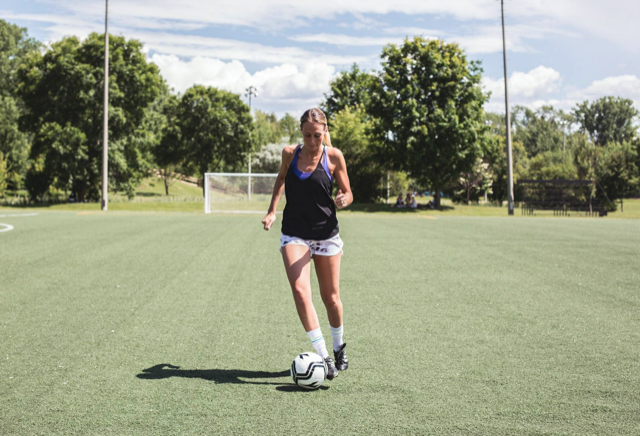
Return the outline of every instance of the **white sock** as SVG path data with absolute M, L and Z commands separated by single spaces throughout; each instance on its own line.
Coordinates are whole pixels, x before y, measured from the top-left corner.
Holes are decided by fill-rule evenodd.
M 326 348 L 326 344 L 320 328 L 318 328 L 311 331 L 306 332 L 308 336 L 311 341 L 312 345 L 316 351 L 323 359 L 329 356 L 328 352 Z
M 334 351 L 338 351 L 338 350 L 343 343 L 343 324 L 339 327 L 335 328 L 331 326 L 330 325 L 331 334 L 333 341 L 333 349 Z

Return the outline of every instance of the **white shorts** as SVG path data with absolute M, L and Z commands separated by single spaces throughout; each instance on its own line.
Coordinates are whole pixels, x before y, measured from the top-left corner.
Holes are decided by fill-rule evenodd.
M 307 246 L 310 250 L 311 258 L 313 255 L 332 256 L 339 254 L 343 254 L 343 242 L 340 237 L 339 234 L 326 240 L 307 240 L 293 236 L 289 236 L 281 233 L 280 244 L 280 251 L 282 251 L 282 247 L 286 245 L 300 245 Z

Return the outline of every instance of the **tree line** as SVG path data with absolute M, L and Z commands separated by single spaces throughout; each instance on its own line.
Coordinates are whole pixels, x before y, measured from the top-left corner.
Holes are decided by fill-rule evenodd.
M 483 196 L 500 203 L 506 199 L 505 117 L 483 111 L 489 96 L 481 88 L 481 64 L 468 60 L 458 45 L 415 37 L 399 45 L 389 44 L 382 49 L 380 71 L 363 71 L 356 65 L 335 77 L 320 106 L 328 116 L 333 141 L 345 155 L 355 196 L 359 202 L 377 201 L 389 192 L 395 196 L 402 190 L 426 189 L 450 194 L 455 200 L 471 202 Z M 238 94 L 196 84 L 180 95 L 171 91 L 154 64 L 147 61 L 139 41 L 119 36 L 109 36 L 109 189 L 132 197 L 141 180 L 155 170 L 164 178 L 167 195 L 172 178 L 179 174 L 201 178 L 206 171 L 245 172 L 250 155 L 253 172 L 277 172 L 282 146 L 300 141 L 298 120 L 287 113 L 282 119 L 259 110 L 252 112 Z M 96 201 L 100 199 L 102 144 L 104 36 L 94 33 L 83 41 L 69 36 L 46 47 L 27 35 L 27 30 L 0 20 L 0 195 L 25 189 L 33 202 L 73 196 L 79 201 Z M 609 97 L 579 104 L 568 113 L 547 106 L 536 110 L 516 106 L 513 111 L 514 178 L 597 179 L 611 199 L 638 194 L 638 147 L 638 112 L 629 99 Z

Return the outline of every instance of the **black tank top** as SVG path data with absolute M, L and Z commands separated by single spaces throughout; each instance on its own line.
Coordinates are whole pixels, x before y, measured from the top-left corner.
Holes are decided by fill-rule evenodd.
M 297 167 L 298 158 L 302 145 L 298 145 L 294 157 L 285 177 L 285 185 L 286 205 L 283 213 L 282 230 L 283 234 L 311 240 L 326 240 L 338 234 L 339 230 L 335 207 L 331 194 L 333 181 L 328 166 L 326 151 L 326 146 L 323 150 L 323 155 L 314 171 L 307 173 L 301 172 Z

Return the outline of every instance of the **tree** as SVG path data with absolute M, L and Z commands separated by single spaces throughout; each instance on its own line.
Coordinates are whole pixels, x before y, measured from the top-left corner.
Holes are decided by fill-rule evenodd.
M 291 144 L 302 142 L 302 138 L 300 130 L 300 126 L 299 121 L 288 113 L 286 113 L 283 117 L 279 122 L 280 130 L 283 136 L 287 138 L 288 143 Z
M 5 158 L 4 160 L 4 156 L 0 151 L 0 197 L 4 198 L 4 195 L 7 188 L 7 166 Z
M 55 43 L 43 54 L 36 52 L 29 54 L 18 70 L 18 93 L 24 101 L 27 111 L 21 118 L 21 125 L 35 134 L 30 156 L 34 163 L 30 170 L 30 195 L 34 198 L 44 195 L 48 189 L 44 182 L 50 182 L 54 188 L 72 191 L 79 201 L 98 200 L 100 196 L 103 130 L 103 106 L 102 101 L 104 77 L 104 35 L 93 33 L 83 43 L 75 37 L 69 37 Z M 155 65 L 147 62 L 139 41 L 118 36 L 110 36 L 109 125 L 109 177 L 111 189 L 124 191 L 131 195 L 135 186 L 148 167 L 146 160 L 149 156 L 149 136 L 145 130 L 144 122 L 147 107 L 160 95 L 165 85 Z
M 489 127 L 489 133 L 487 137 L 485 152 L 484 161 L 489 164 L 491 179 L 488 197 L 497 202 L 502 206 L 507 197 L 507 165 L 506 148 L 505 125 L 504 116 L 500 114 L 493 114 L 489 113 L 485 114 L 487 126 Z M 514 194 L 517 199 L 519 193 L 517 184 L 517 180 L 527 175 L 529 162 L 525 148 L 519 141 L 512 141 L 513 161 L 513 178 L 515 186 L 515 190 Z
M 6 169 L 5 176 L 8 189 L 21 189 L 27 169 L 29 150 L 31 139 L 29 135 L 19 130 L 18 121 L 23 109 L 23 103 L 16 94 L 16 70 L 27 54 L 38 50 L 41 46 L 40 42 L 28 37 L 27 30 L 0 19 L 0 153 L 4 153 Z
M 279 143 L 283 137 L 283 133 L 281 129 L 277 118 L 274 113 L 267 113 L 259 110 L 255 110 L 254 131 L 255 142 L 254 146 L 256 150 L 260 149 L 261 147 L 271 143 Z
M 413 40 L 406 39 L 401 47 L 392 44 L 385 47 L 382 54 L 382 75 L 372 105 L 377 122 L 376 130 L 387 151 L 385 158 L 394 169 L 405 170 L 419 183 L 432 186 L 437 193 L 458 178 L 460 174 L 469 170 L 481 154 L 487 128 L 483 121 L 483 106 L 489 97 L 482 92 L 480 85 L 481 69 L 477 62 L 468 62 L 464 53 L 456 44 L 448 44 L 440 40 L 427 40 L 416 36 Z M 440 207 L 440 196 L 436 195 L 435 207 Z
M 178 117 L 178 97 L 174 95 L 168 94 L 162 99 L 160 99 L 158 111 L 159 133 L 159 139 L 155 144 L 153 151 L 154 158 L 158 171 L 159 175 L 163 180 L 166 195 L 168 196 L 170 186 L 174 183 L 176 170 L 184 161 L 184 155 L 181 149 L 181 142 L 182 140 Z
M 27 29 L 11 24 L 4 20 L 0 19 L 0 96 L 5 97 L 15 97 L 16 83 L 16 74 L 17 68 L 25 57 L 29 54 L 38 50 L 42 45 L 34 39 L 28 37 Z
M 638 128 L 635 122 L 639 112 L 635 109 L 632 100 L 609 96 L 603 97 L 591 103 L 587 101 L 577 105 L 573 112 L 574 116 L 582 131 L 588 133 L 593 143 L 600 147 L 612 142 L 633 142 L 637 140 Z
M 335 78 L 330 83 L 330 91 L 324 94 L 325 100 L 321 107 L 328 119 L 332 118 L 334 114 L 348 107 L 354 108 L 356 105 L 360 105 L 367 113 L 371 99 L 371 93 L 378 79 L 375 74 L 362 71 L 355 62 L 349 71 L 343 71 Z
M 606 194 L 606 198 L 613 202 L 616 199 L 620 199 L 622 205 L 623 198 L 630 195 L 635 192 L 639 184 L 639 177 L 638 168 L 636 165 L 637 153 L 635 147 L 628 142 L 620 143 L 614 142 L 610 142 L 601 149 L 596 172 L 597 179 Z M 615 210 L 615 205 L 610 206 Z
M 360 203 L 374 202 L 379 198 L 380 194 L 379 188 L 381 179 L 386 173 L 380 166 L 376 155 L 377 144 L 375 138 L 370 134 L 371 128 L 371 123 L 362 107 L 358 105 L 354 107 L 348 106 L 335 113 L 331 121 L 331 143 L 342 151 L 347 166 L 354 197 Z
M 531 158 L 529 165 L 529 177 L 533 179 L 548 180 L 572 180 L 577 178 L 578 171 L 572 159 L 565 157 L 560 149 L 555 151 L 545 151 Z
M 184 155 L 184 165 L 190 173 L 197 173 L 199 179 L 204 179 L 204 173 L 216 171 L 221 165 L 232 166 L 242 162 L 252 145 L 253 120 L 249 108 L 238 95 L 211 87 L 205 87 L 201 85 L 194 85 L 185 92 L 180 101 L 177 109 L 179 126 L 181 134 L 181 148 Z
M 466 204 L 469 205 L 472 199 L 473 200 L 477 201 L 480 194 L 489 191 L 491 184 L 491 175 L 490 165 L 481 158 L 477 157 L 473 167 L 468 171 L 461 174 L 457 182 L 457 186 L 462 189 L 463 193 L 466 197 Z
M 282 152 L 286 143 L 281 142 L 277 144 L 275 143 L 265 145 L 257 152 L 252 154 L 252 171 L 256 173 L 278 173 L 281 164 Z
M 19 107 L 19 101 L 13 97 L 9 96 L 0 96 L 0 153 L 3 153 L 5 157 L 6 171 L 5 177 L 9 188 L 14 189 L 20 189 L 27 171 L 29 152 L 31 140 L 30 135 L 19 130 L 19 119 L 21 111 Z
M 544 106 L 535 111 L 529 108 L 521 106 L 516 106 L 513 111 L 514 141 L 522 142 L 527 152 L 528 156 L 533 157 L 543 152 L 561 150 L 564 142 L 564 130 L 567 117 L 562 111 L 557 111 L 551 106 Z

